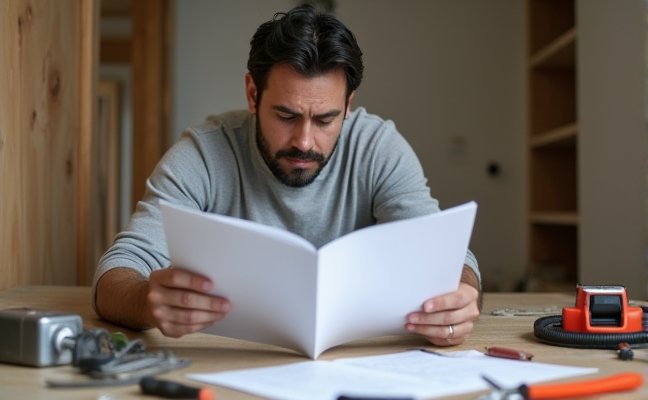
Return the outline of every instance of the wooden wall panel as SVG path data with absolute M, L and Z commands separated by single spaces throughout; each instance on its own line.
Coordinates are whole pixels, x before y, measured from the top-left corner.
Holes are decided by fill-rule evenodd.
M 77 218 L 80 164 L 78 155 L 83 154 L 79 146 L 84 128 L 86 133 L 93 120 L 88 114 L 87 98 L 82 100 L 81 95 L 93 94 L 86 81 L 91 77 L 82 48 L 82 24 L 92 22 L 81 17 L 92 0 L 87 3 L 74 0 L 10 0 L 0 2 L 0 113 L 0 289 L 25 284 L 54 284 L 75 285 L 78 280 L 77 227 L 81 222 Z
M 79 89 L 80 105 L 77 116 L 79 120 L 80 127 L 77 137 L 78 146 L 76 155 L 77 159 L 76 216 L 76 262 L 77 284 L 83 285 L 91 282 L 97 260 L 93 252 L 93 241 L 95 220 L 93 218 L 93 209 L 97 205 L 93 203 L 91 193 L 95 190 L 97 173 L 92 168 L 92 150 L 94 145 L 96 133 L 96 117 L 98 105 L 96 89 L 98 84 L 99 43 L 99 30 L 100 0 L 80 0 L 81 20 L 79 28 L 80 38 L 77 43 L 80 56 L 79 74 L 78 78 L 80 85 Z

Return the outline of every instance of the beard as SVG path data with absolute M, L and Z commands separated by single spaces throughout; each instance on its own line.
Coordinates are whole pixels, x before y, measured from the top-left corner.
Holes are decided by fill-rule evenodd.
M 280 150 L 272 154 L 269 144 L 264 136 L 258 116 L 256 117 L 256 142 L 258 149 L 267 165 L 275 177 L 283 184 L 292 187 L 303 187 L 308 185 L 314 181 L 329 161 L 337 146 L 339 136 L 330 154 L 327 158 L 321 153 L 310 150 L 305 152 L 293 147 L 287 150 Z M 280 167 L 279 160 L 285 158 L 297 159 L 307 161 L 313 161 L 317 163 L 317 167 L 313 170 L 298 168 L 286 171 Z

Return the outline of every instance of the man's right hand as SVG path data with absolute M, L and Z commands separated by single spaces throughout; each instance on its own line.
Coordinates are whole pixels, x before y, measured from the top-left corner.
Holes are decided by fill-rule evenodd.
M 208 294 L 214 285 L 209 279 L 179 268 L 167 268 L 154 271 L 146 278 L 131 268 L 116 268 L 107 272 L 100 278 L 96 288 L 96 310 L 101 317 L 113 323 L 136 329 L 145 329 L 157 326 L 165 336 L 178 337 L 200 330 L 225 317 L 231 306 L 227 299 Z
M 166 268 L 159 270 L 153 271 L 149 278 L 149 287 L 146 299 L 150 316 L 153 318 L 154 323 L 165 336 L 178 337 L 201 330 L 224 318 L 231 306 L 227 299 L 208 294 L 214 285 L 209 279 L 179 268 Z

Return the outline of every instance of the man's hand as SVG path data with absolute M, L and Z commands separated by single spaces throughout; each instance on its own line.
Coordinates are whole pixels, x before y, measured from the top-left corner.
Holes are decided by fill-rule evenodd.
M 457 345 L 463 343 L 473 330 L 474 321 L 480 316 L 480 294 L 474 285 L 465 283 L 462 275 L 462 281 L 456 291 L 430 299 L 424 302 L 420 311 L 410 313 L 407 317 L 406 329 L 411 332 L 420 334 L 433 344 L 439 346 Z
M 208 294 L 213 285 L 208 278 L 177 268 L 167 268 L 152 272 L 148 279 L 129 268 L 115 268 L 104 274 L 98 282 L 96 290 L 96 305 L 98 314 L 108 321 L 134 329 L 145 329 L 157 326 L 165 336 L 178 337 L 200 330 L 225 317 L 231 306 L 227 299 Z
M 152 272 L 149 278 L 149 288 L 146 298 L 149 312 L 155 324 L 165 336 L 178 337 L 204 329 L 216 321 L 223 319 L 231 307 L 227 299 L 208 294 L 213 285 L 210 280 L 202 276 L 177 268 L 167 268 Z

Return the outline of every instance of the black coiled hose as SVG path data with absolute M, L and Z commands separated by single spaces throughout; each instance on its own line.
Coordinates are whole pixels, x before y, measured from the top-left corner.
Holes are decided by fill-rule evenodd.
M 534 335 L 540 340 L 550 344 L 567 347 L 605 349 L 617 349 L 619 343 L 625 342 L 636 347 L 644 347 L 648 346 L 648 332 L 620 333 L 591 333 L 569 332 L 562 329 L 562 315 L 554 315 L 538 318 L 534 324 Z

